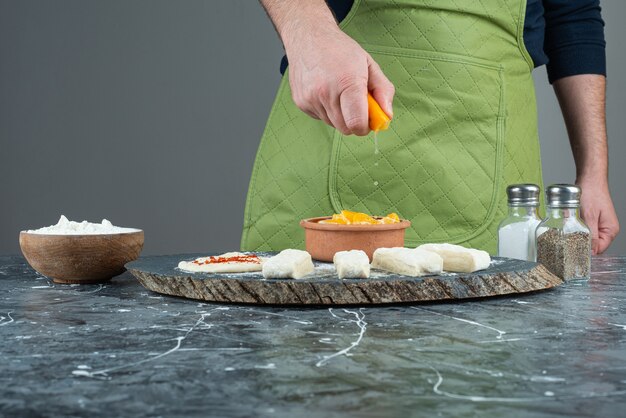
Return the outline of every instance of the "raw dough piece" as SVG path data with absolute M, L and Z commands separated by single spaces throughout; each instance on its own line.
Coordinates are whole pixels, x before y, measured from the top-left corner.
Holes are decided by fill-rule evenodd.
M 434 252 L 443 257 L 443 267 L 445 271 L 454 272 L 470 273 L 488 268 L 491 262 L 490 254 L 485 251 L 465 247 L 457 245 L 449 244 L 425 244 L 416 248 L 419 249 Z
M 364 251 L 358 250 L 352 250 L 348 251 L 342 251 L 338 252 L 334 255 L 333 260 L 339 279 L 350 278 L 369 278 L 370 274 L 370 265 L 368 256 Z
M 392 248 L 380 248 L 375 251 L 373 256 L 372 267 L 403 275 L 415 277 L 433 274 L 440 274 L 443 268 L 443 260 L 438 254 L 428 251 L 399 247 Z
M 314 271 L 314 266 L 310 254 L 305 251 L 294 249 L 286 249 L 263 263 L 262 271 L 264 278 L 288 278 L 299 279 Z
M 261 271 L 262 267 L 263 259 L 253 254 L 249 254 L 237 252 L 229 252 L 217 256 L 203 257 L 197 259 L 193 261 L 181 261 L 178 265 L 179 269 L 191 272 L 224 273 L 236 273 Z M 232 258 L 232 261 L 227 260 Z

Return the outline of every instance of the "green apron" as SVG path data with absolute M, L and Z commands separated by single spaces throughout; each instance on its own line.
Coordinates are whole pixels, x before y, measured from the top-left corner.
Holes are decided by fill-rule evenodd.
M 394 117 L 389 130 L 379 133 L 380 154 L 375 154 L 373 134 L 363 137 L 347 136 L 300 111 L 292 101 L 287 72 L 282 80 L 258 150 L 248 192 L 241 248 L 248 251 L 304 248 L 304 234 L 299 219 L 328 215 L 347 209 L 377 215 L 395 212 L 412 223 L 406 234 L 406 246 L 440 242 L 457 243 L 495 253 L 498 223 L 506 213 L 506 185 L 514 183 L 542 183 L 534 87 L 531 75 L 533 63 L 522 41 L 526 0 L 355 0 L 352 9 L 341 25 L 342 30 L 362 45 L 372 56 L 395 86 Z

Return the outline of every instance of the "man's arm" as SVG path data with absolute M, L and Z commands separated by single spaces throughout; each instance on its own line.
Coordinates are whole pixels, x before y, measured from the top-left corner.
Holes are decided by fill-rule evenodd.
M 386 113 L 391 117 L 394 88 L 391 82 L 387 79 L 378 65 L 360 45 L 340 30 L 331 11 L 324 0 L 260 0 L 273 23 L 283 43 L 289 62 L 289 80 L 295 104 L 308 115 L 322 120 L 345 134 L 366 135 L 369 131 L 367 107 L 367 92 L 370 91 Z
M 603 75 L 584 74 L 558 79 L 553 85 L 560 104 L 565 121 L 576 166 L 576 183 L 582 188 L 581 207 L 582 217 L 590 228 L 593 236 L 592 249 L 594 254 L 599 254 L 605 251 L 619 232 L 619 223 L 609 191 L 608 180 L 608 152 L 605 113 L 606 79 Z
M 576 165 L 577 183 L 582 188 L 581 211 L 583 218 L 592 231 L 593 237 L 592 248 L 595 255 L 606 250 L 619 231 L 619 224 L 608 188 L 608 158 L 605 113 L 605 98 L 606 68 L 604 27 L 599 0 L 542 0 L 546 27 L 544 49 L 549 58 L 548 69 L 549 80 L 554 86 L 566 124 Z

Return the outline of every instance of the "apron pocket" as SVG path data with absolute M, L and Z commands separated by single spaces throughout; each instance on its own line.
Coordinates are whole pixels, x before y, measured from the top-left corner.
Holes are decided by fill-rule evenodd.
M 346 137 L 335 131 L 329 176 L 330 197 L 335 211 L 347 209 L 382 215 L 393 211 L 412 222 L 411 228 L 407 230 L 406 245 L 416 245 L 426 242 L 443 242 L 460 243 L 476 236 L 486 229 L 495 216 L 498 192 L 501 187 L 503 140 L 505 113 L 503 67 L 496 63 L 470 57 L 386 47 L 365 47 L 395 86 L 394 117 L 389 129 L 378 134 L 379 153 L 375 154 L 374 135 Z

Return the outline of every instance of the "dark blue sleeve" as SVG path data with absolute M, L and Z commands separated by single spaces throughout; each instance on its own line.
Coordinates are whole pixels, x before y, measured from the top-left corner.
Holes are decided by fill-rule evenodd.
M 548 75 L 550 83 L 564 77 L 582 74 L 597 74 L 606 75 L 606 64 L 604 27 L 599 0 L 543 0 L 545 23 L 545 30 L 544 51 L 549 60 L 547 65 Z

